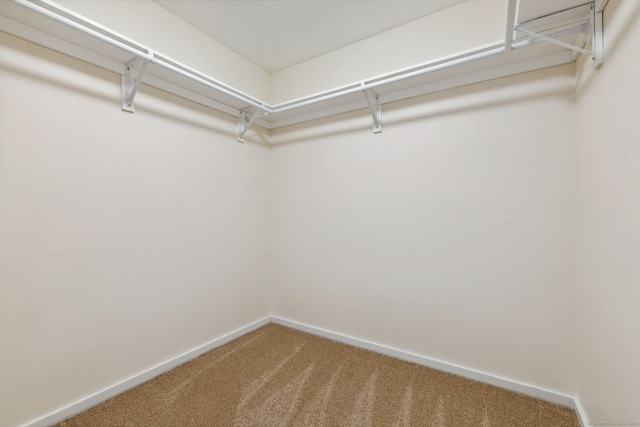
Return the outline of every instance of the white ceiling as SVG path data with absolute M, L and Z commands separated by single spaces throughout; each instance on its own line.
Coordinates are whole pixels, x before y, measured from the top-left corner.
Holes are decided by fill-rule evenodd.
M 154 0 L 160 5 L 265 70 L 269 72 L 277 71 L 356 42 L 462 2 L 467 0 L 246 0 Z

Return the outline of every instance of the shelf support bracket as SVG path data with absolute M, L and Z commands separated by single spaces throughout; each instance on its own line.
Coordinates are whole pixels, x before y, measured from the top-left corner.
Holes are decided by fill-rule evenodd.
M 515 30 L 528 35 L 532 37 L 558 45 L 580 53 L 585 54 L 592 56 L 594 51 L 587 50 L 548 36 L 530 31 L 519 26 L 515 26 Z
M 373 118 L 374 123 L 373 132 L 375 134 L 382 132 L 382 115 L 381 104 L 379 99 L 379 95 L 371 89 L 363 89 L 368 105 Z
M 597 12 L 594 6 L 592 6 L 591 24 L 592 40 L 592 48 L 593 50 L 592 55 L 593 65 L 595 69 L 600 69 L 604 62 L 604 47 L 603 24 L 603 12 Z
M 122 94 L 122 110 L 133 113 L 135 110 L 134 99 L 139 87 L 147 67 L 149 65 L 150 61 L 146 59 L 142 59 L 142 64 L 136 76 L 134 77 L 132 72 L 133 64 L 140 58 L 137 58 L 126 65 L 125 73 L 121 76 Z
M 245 135 L 246 131 L 250 129 L 251 125 L 259 118 L 267 114 L 266 107 L 263 109 L 258 109 L 252 114 L 245 111 L 240 111 L 239 115 L 238 126 L 238 134 L 237 141 L 241 143 L 245 143 Z
M 507 17 L 505 37 L 505 41 L 504 46 L 505 52 L 511 51 L 515 33 L 514 29 L 515 23 L 518 7 L 519 0 L 508 0 L 507 9 Z

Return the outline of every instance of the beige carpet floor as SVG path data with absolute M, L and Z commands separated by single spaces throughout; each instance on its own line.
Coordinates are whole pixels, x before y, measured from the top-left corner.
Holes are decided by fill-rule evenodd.
M 336 342 L 274 324 L 270 324 L 216 349 L 63 422 L 58 426 L 355 426 L 519 426 L 580 427 L 575 413 L 569 409 L 492 386 Z

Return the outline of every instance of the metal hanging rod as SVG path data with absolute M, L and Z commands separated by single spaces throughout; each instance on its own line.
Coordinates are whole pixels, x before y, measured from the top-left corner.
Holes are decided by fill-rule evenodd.
M 98 25 L 95 25 L 88 20 L 48 0 L 38 0 L 43 4 L 58 11 L 52 10 L 28 0 L 11 0 L 15 3 L 44 16 L 119 48 L 151 63 L 170 70 L 178 74 L 195 81 L 256 108 L 265 109 L 265 103 L 253 97 L 188 67 L 159 54 L 144 46 L 132 41 L 112 31 Z M 268 108 L 266 112 L 272 112 Z M 72 17 L 78 20 L 71 19 Z
M 231 87 L 220 83 L 204 74 L 183 65 L 158 54 L 154 53 L 154 59 L 151 63 L 159 65 L 176 73 L 232 97 L 249 105 L 264 111 L 266 113 L 272 113 L 271 108 L 264 102 L 243 93 Z
M 400 71 L 365 80 L 328 91 L 274 105 L 270 105 L 256 98 L 156 52 L 49 0 L 11 0 L 16 4 L 97 39 L 134 56 L 133 60 L 124 65 L 125 70 L 122 75 L 123 110 L 134 111 L 133 100 L 149 64 L 161 67 L 183 77 L 203 85 L 242 103 L 242 107 L 230 107 L 238 113 L 238 140 L 243 142 L 245 133 L 256 120 L 267 115 L 274 115 L 357 93 L 362 93 L 371 111 L 374 122 L 374 132 L 379 133 L 381 129 L 381 109 L 379 96 L 373 89 L 430 73 L 498 55 L 539 42 L 550 42 L 581 53 L 591 54 L 594 58 L 598 58 L 598 67 L 602 62 L 602 30 L 601 15 L 593 15 L 589 17 L 588 25 L 566 27 L 551 34 L 542 34 L 524 25 L 516 26 L 519 4 L 519 0 L 507 0 L 507 12 L 505 38 L 503 42 L 451 56 Z M 573 31 L 584 31 L 585 27 L 589 29 L 593 36 L 593 52 L 564 42 L 553 37 L 561 37 Z M 516 41 L 515 37 L 517 32 L 529 35 L 532 39 Z M 141 64 L 136 77 L 130 71 L 137 62 Z M 570 10 L 553 15 L 562 15 Z
M 486 47 L 431 62 L 418 67 L 400 73 L 396 73 L 350 85 L 338 90 L 322 93 L 275 105 L 272 108 L 272 113 L 276 114 L 296 109 L 343 96 L 376 88 L 382 86 L 430 73 L 448 68 L 501 54 L 505 52 L 505 45 L 502 43 L 498 43 Z M 524 47 L 532 44 L 530 40 L 513 43 L 511 45 L 513 49 Z
M 322 93 L 279 104 L 272 107 L 272 113 L 276 114 L 292 110 L 325 101 L 360 92 L 364 92 L 371 89 L 410 78 L 419 76 L 447 68 L 496 55 L 504 52 L 504 45 L 499 43 L 464 53 L 438 60 L 401 72 L 399 72 L 349 85 L 337 90 Z M 517 44 L 524 46 L 525 42 Z
M 132 43 L 125 43 L 129 40 L 112 31 L 108 31 L 101 26 L 95 25 L 88 20 L 54 3 L 47 0 L 40 0 L 41 3 L 57 10 L 55 11 L 27 0 L 11 0 L 15 3 L 23 7 L 84 33 L 92 36 L 98 39 L 144 59 L 151 60 L 153 56 L 146 47 Z M 73 16 L 77 21 L 67 16 Z
M 560 37 L 584 30 L 584 24 L 577 25 L 553 33 L 548 36 L 540 36 L 536 34 L 529 34 L 536 38 L 530 40 L 514 41 L 516 31 L 527 32 L 520 27 L 515 27 L 516 17 L 518 10 L 519 0 L 508 0 L 507 28 L 504 43 L 497 43 L 481 48 L 437 60 L 415 67 L 406 70 L 367 80 L 330 91 L 324 92 L 275 105 L 272 108 L 272 113 L 276 114 L 288 111 L 359 92 L 365 92 L 375 88 L 448 68 L 499 55 L 512 50 L 522 48 L 543 41 L 551 42 L 578 52 L 590 55 L 594 52 L 559 41 L 551 36 Z

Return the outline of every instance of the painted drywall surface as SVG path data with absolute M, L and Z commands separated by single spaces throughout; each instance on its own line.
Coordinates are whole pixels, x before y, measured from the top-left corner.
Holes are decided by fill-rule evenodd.
M 237 89 L 268 102 L 269 84 L 269 74 L 233 51 L 177 17 L 156 3 L 150 0 L 105 1 L 97 0 L 61 0 L 57 3 L 124 35 L 207 75 Z
M 371 134 L 371 119 L 365 111 L 273 131 L 273 305 L 274 315 L 571 395 L 575 390 L 574 354 L 573 267 L 575 164 L 573 131 L 574 85 L 572 65 L 466 87 L 383 106 L 383 133 Z
M 270 99 L 275 103 L 283 102 L 398 70 L 488 44 L 498 42 L 504 38 L 504 25 L 506 13 L 506 2 L 502 0 L 470 0 L 372 37 L 272 74 Z
M 594 71 L 588 58 L 578 65 L 579 74 L 577 90 L 577 133 L 579 137 L 579 172 L 581 184 L 579 193 L 578 288 L 575 293 L 579 303 L 578 317 L 579 343 L 578 350 L 579 382 L 578 398 L 591 422 L 621 425 L 640 421 L 640 250 L 640 80 L 640 59 L 635 53 L 640 42 L 640 3 L 620 0 L 610 0 L 605 10 L 605 63 L 599 71 Z
M 266 216 L 268 195 L 269 149 L 252 133 L 245 145 L 235 142 L 235 119 L 144 86 L 138 94 L 136 114 L 120 112 L 120 77 L 2 33 L 0 81 L 0 227 L 1 238 L 0 315 L 0 426 L 12 426 L 24 423 L 112 385 L 267 315 L 268 227 Z

